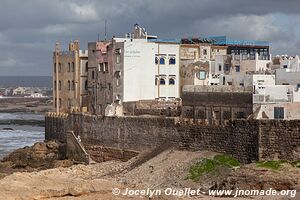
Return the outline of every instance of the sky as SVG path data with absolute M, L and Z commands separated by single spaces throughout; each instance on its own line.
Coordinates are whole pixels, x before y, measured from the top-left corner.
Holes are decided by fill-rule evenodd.
M 100 39 L 104 39 L 105 21 L 107 19 L 107 37 L 111 38 L 112 36 L 123 37 L 126 33 L 131 32 L 135 23 L 145 28 L 148 33 L 164 38 L 179 38 L 187 36 L 222 35 L 237 39 L 253 39 L 270 41 L 272 55 L 284 54 L 293 55 L 300 54 L 300 0 L 294 0 L 50 0 L 1 0 L 0 15 L 0 76 L 12 75 L 17 76 L 44 75 L 52 76 L 52 54 L 56 40 L 60 41 L 63 49 L 67 49 L 68 43 L 72 40 L 79 39 L 81 49 L 86 49 L 88 42 L 96 41 L 99 33 Z

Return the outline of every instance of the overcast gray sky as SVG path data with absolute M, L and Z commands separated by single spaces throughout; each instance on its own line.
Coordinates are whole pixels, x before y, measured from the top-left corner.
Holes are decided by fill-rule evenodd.
M 108 36 L 122 36 L 132 30 L 133 24 L 137 23 L 146 28 L 148 33 L 157 35 L 162 38 L 179 38 L 183 36 L 226 35 L 233 38 L 242 39 L 248 39 L 267 40 L 271 42 L 271 51 L 273 55 L 280 54 L 287 54 L 294 55 L 300 53 L 300 0 L 294 0 L 85 0 L 1 0 L 0 15 L 0 75 L 52 75 L 52 52 L 56 41 L 60 41 L 66 50 L 69 40 L 79 39 L 82 50 L 87 48 L 87 42 L 97 40 L 98 32 L 103 40 L 104 36 L 104 22 L 107 18 Z

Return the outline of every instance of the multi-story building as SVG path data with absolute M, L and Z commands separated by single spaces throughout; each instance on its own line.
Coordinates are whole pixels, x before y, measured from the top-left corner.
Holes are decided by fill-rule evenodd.
M 276 85 L 298 85 L 299 88 L 300 86 L 300 60 L 298 56 L 297 55 L 293 57 L 281 56 L 283 57 L 278 57 L 279 59 L 279 65 L 280 67 L 275 70 L 276 76 Z
M 227 54 L 227 55 L 236 54 L 240 55 L 241 54 L 249 54 L 253 55 L 256 53 L 261 56 L 265 56 L 268 57 L 270 53 L 269 50 L 269 42 L 265 41 L 249 40 L 244 40 L 232 39 L 225 36 L 210 36 L 206 38 L 208 38 L 212 40 L 213 41 L 213 45 L 222 46 L 226 46 Z M 270 58 L 265 58 L 268 59 Z
M 180 65 L 181 91 L 184 85 L 213 85 L 218 84 L 219 79 L 215 76 L 212 66 L 212 56 L 215 56 L 217 51 L 218 54 L 222 52 L 218 48 L 218 53 L 216 45 L 212 51 L 211 40 L 203 38 L 192 38 L 185 38 L 181 39 L 180 50 Z
M 57 112 L 62 112 L 83 111 L 83 112 L 87 110 L 87 100 L 86 102 L 88 84 L 87 80 L 88 64 L 88 54 L 87 50 L 79 50 L 79 41 L 69 42 L 69 47 L 68 51 L 61 51 L 60 43 L 56 43 L 55 50 L 53 56 L 53 93 L 54 105 Z
M 112 55 L 113 51 L 110 48 L 112 47 L 111 42 L 105 41 L 98 41 L 96 42 L 92 42 L 88 44 L 88 64 L 89 70 L 88 74 L 89 96 L 90 96 L 89 101 L 89 112 L 98 114 L 103 113 L 107 105 L 113 102 L 112 78 L 113 74 L 112 69 L 113 69 L 112 64 Z
M 148 35 L 146 31 L 137 25 L 135 25 L 133 33 L 127 34 L 125 38 L 114 38 L 110 41 L 98 42 L 89 44 L 89 90 L 92 97 L 90 100 L 91 104 L 91 112 L 99 114 L 105 114 L 105 109 L 112 104 L 116 104 L 120 105 L 126 102 L 134 102 L 142 100 L 171 100 L 179 97 L 179 44 L 173 41 L 157 39 L 157 37 Z

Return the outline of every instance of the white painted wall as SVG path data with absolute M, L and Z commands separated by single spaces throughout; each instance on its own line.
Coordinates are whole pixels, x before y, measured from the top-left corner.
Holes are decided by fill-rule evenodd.
M 299 56 L 296 55 L 295 57 L 286 57 L 280 58 L 280 68 L 285 68 L 290 70 L 290 72 L 300 72 L 300 63 Z
M 164 76 L 166 79 L 166 84 L 164 85 L 157 85 L 155 88 L 156 92 L 155 93 L 155 97 L 158 98 L 158 90 L 159 92 L 159 97 L 165 97 L 168 99 L 169 97 L 174 98 L 178 98 L 179 96 L 179 88 L 180 84 L 179 83 L 180 79 L 179 74 L 179 45 L 177 44 L 172 44 L 156 43 L 155 46 L 155 55 L 159 57 L 165 57 L 165 64 L 163 65 L 160 64 L 155 66 L 156 72 L 155 70 L 156 76 Z M 174 57 L 176 61 L 175 65 L 170 65 L 169 63 L 169 59 Z M 175 78 L 175 85 L 169 85 L 169 79 L 171 78 Z M 153 60 L 154 64 L 155 64 L 154 59 Z
M 123 40 L 119 38 L 115 41 L 124 41 L 124 83 L 123 81 L 124 92 L 123 101 L 126 102 L 130 101 L 147 100 L 153 100 L 158 97 L 162 98 L 163 97 L 167 99 L 172 98 L 179 98 L 179 45 L 175 44 L 168 44 L 160 43 L 148 42 L 144 39 L 123 39 Z M 155 56 L 161 57 L 162 55 L 165 59 L 165 65 L 159 65 L 159 71 L 158 69 L 158 65 L 155 64 Z M 155 77 L 161 77 L 165 78 L 166 85 L 155 85 Z M 176 61 L 175 65 L 169 65 L 169 58 L 174 57 Z M 169 85 L 169 79 L 174 77 L 175 81 L 175 85 Z
M 288 84 L 291 85 L 296 85 L 300 83 L 300 71 L 291 71 L 290 69 L 278 68 L 280 69 L 276 69 L 276 85 Z
M 123 81 L 124 92 L 123 101 L 125 102 L 130 101 L 147 100 L 156 98 L 155 97 L 155 43 L 149 43 L 143 39 L 135 39 L 133 40 L 127 40 L 124 44 L 124 83 Z
M 250 87 L 255 86 L 256 89 L 259 85 L 275 85 L 275 75 L 256 74 L 235 74 L 233 75 L 220 75 L 220 84 L 223 85 L 228 85 L 228 82 L 232 82 L 233 87 L 234 86 L 238 86 L 242 85 L 246 87 Z M 225 84 L 223 84 L 223 80 L 225 77 Z

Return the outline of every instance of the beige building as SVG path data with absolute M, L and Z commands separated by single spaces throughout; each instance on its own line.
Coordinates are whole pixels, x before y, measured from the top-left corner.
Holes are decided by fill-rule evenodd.
M 53 95 L 54 105 L 57 112 L 62 112 L 83 111 L 83 112 L 87 110 L 87 92 L 88 86 L 87 82 L 88 62 L 88 50 L 80 50 L 79 45 L 79 41 L 75 41 L 69 43 L 69 47 L 68 51 L 61 51 L 60 43 L 56 43 L 55 50 L 53 57 Z
M 211 60 L 215 60 L 216 56 L 219 55 L 227 55 L 227 46 L 221 46 L 215 45 L 211 45 L 211 51 L 210 56 Z

